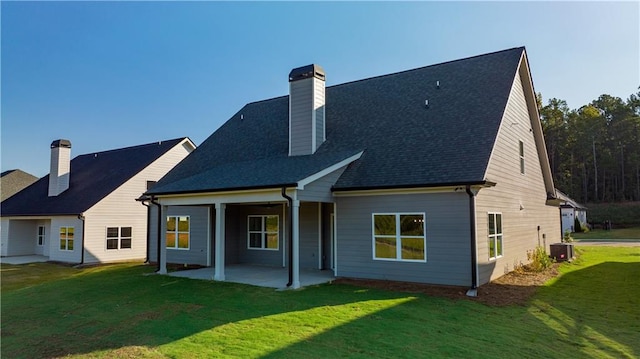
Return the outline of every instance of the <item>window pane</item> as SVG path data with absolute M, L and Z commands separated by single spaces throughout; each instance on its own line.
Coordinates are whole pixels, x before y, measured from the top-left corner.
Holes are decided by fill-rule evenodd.
M 267 216 L 266 219 L 266 231 L 269 232 L 278 232 L 278 216 Z
M 118 240 L 116 239 L 107 239 L 107 249 L 118 249 Z
M 491 235 L 495 234 L 495 218 L 494 214 L 489 214 L 488 219 L 488 225 L 489 235 Z
M 132 227 L 122 227 L 121 230 L 121 237 L 131 237 L 132 231 Z
M 60 248 L 61 250 L 65 250 L 66 248 L 66 240 L 64 239 L 60 239 Z
M 262 248 L 262 234 L 260 233 L 250 233 L 249 236 L 249 247 L 252 248 Z
M 396 238 L 379 237 L 375 237 L 375 258 L 397 258 L 396 251 Z
M 116 227 L 108 227 L 107 230 L 107 237 L 110 238 L 118 237 L 118 228 Z
M 130 249 L 131 247 L 131 239 L 127 238 L 128 239 L 122 239 L 121 242 L 121 248 L 124 249 Z
M 524 155 L 524 145 L 522 141 L 519 141 L 519 154 L 522 158 Z
M 176 247 L 175 234 L 174 232 L 167 232 L 166 235 L 166 247 L 169 248 L 174 248 Z
M 67 235 L 69 239 L 73 239 L 74 237 L 74 227 L 67 227 Z
M 249 231 L 261 231 L 262 229 L 262 217 L 258 217 L 252 216 L 254 217 L 249 217 Z
M 267 234 L 266 238 L 267 238 L 266 244 L 266 248 L 273 249 L 277 249 L 278 247 L 278 234 Z
M 178 236 L 178 248 L 189 248 L 189 234 L 187 233 L 179 233 Z
M 374 234 L 377 235 L 396 235 L 396 215 L 374 215 L 374 225 L 375 229 Z
M 502 227 L 501 214 L 496 214 L 496 233 L 498 234 L 502 234 Z
M 424 238 L 401 238 L 402 248 L 401 254 L 403 259 L 424 260 Z
M 67 249 L 69 250 L 73 250 L 74 248 L 74 241 L 71 239 L 70 239 L 66 242 L 68 243 L 67 245 Z
M 181 232 L 185 232 L 189 231 L 189 217 L 179 217 L 178 230 Z
M 501 256 L 503 254 L 502 249 L 502 235 L 498 235 L 496 238 L 496 244 L 497 248 L 496 253 L 497 256 Z
M 495 242 L 493 237 L 489 238 L 489 257 L 492 258 L 496 257 L 495 250 Z
M 61 239 L 64 238 L 66 239 L 67 233 L 67 228 L 65 227 L 60 227 L 60 230 L 59 235 Z
M 424 236 L 424 217 L 421 215 L 400 215 L 401 235 L 416 236 Z
M 38 226 L 38 235 L 42 235 L 40 236 L 44 235 L 45 227 L 40 226 L 39 228 Z
M 167 231 L 175 231 L 176 227 L 176 217 L 167 217 Z

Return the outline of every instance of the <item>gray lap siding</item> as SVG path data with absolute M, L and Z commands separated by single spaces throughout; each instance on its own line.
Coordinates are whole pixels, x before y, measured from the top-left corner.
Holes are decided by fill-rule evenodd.
M 188 250 L 167 248 L 166 252 L 168 263 L 207 265 L 207 257 L 209 230 L 209 208 L 205 206 L 172 206 L 167 208 L 167 213 L 163 213 L 164 217 L 162 220 L 166 220 L 167 216 L 190 216 L 190 237 Z M 157 207 L 152 205 L 151 222 L 149 229 L 150 233 L 149 254 L 149 260 L 153 262 L 157 261 Z M 162 245 L 166 244 L 164 234 L 161 240 Z
M 364 278 L 466 286 L 471 284 L 470 236 L 469 221 L 469 199 L 465 192 L 460 193 L 443 193 L 341 197 L 336 198 L 337 208 L 336 224 L 337 228 L 337 275 L 343 277 Z M 426 263 L 418 262 L 386 261 L 373 259 L 372 230 L 372 213 L 425 213 L 426 249 Z

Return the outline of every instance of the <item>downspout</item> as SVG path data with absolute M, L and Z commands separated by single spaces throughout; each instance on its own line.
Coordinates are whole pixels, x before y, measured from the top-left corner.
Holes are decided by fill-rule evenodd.
M 150 203 L 151 203 L 157 206 L 158 210 L 157 219 L 157 272 L 161 271 L 160 270 L 161 242 L 161 219 L 162 221 L 161 212 L 161 205 L 157 202 L 153 196 L 151 196 Z
M 79 264 L 80 265 L 84 264 L 84 256 L 85 248 L 84 250 L 85 234 L 85 217 L 83 214 L 79 214 L 78 217 L 78 219 L 82 221 L 82 230 L 81 248 L 81 260 Z
M 476 229 L 475 206 L 475 195 L 471 189 L 471 185 L 466 185 L 466 192 L 469 197 L 470 239 L 471 263 L 471 275 L 472 279 L 471 288 L 467 291 L 466 296 L 477 297 L 477 264 L 476 241 Z
M 288 282 L 285 286 L 289 287 L 293 284 L 293 269 L 292 265 L 293 261 L 293 253 L 292 249 L 293 241 L 292 235 L 293 231 L 292 216 L 292 211 L 293 199 L 286 194 L 286 187 L 282 187 L 281 193 L 284 198 L 287 199 L 288 203 L 287 219 L 288 229 L 289 234 L 288 239 L 289 244 L 288 245 L 289 250 L 288 257 Z
M 151 218 L 151 214 L 150 205 L 146 203 L 142 200 L 141 202 L 143 206 L 147 207 L 147 222 L 146 249 L 146 257 L 144 263 L 147 264 L 149 263 L 149 259 L 150 255 L 149 251 L 150 235 L 149 226 Z

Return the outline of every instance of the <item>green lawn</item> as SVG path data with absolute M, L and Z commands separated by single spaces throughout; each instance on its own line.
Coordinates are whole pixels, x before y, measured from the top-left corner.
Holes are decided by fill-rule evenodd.
M 561 265 L 562 275 L 541 289 L 527 306 L 489 307 L 471 300 L 456 301 L 419 295 L 331 284 L 284 292 L 236 284 L 192 280 L 147 274 L 154 268 L 135 265 L 119 265 L 77 269 L 48 264 L 21 266 L 2 265 L 1 324 L 3 358 L 83 357 L 90 358 L 193 358 L 230 357 L 253 358 L 415 358 L 419 357 L 438 358 L 635 358 L 640 356 L 640 286 L 636 285 L 640 274 L 640 248 L 580 247 L 581 259 Z
M 612 239 L 616 240 L 623 239 L 631 239 L 640 240 L 640 227 L 635 227 L 631 228 L 626 228 L 607 230 L 603 230 L 599 229 L 590 231 L 585 233 L 573 233 L 571 234 L 574 239 Z

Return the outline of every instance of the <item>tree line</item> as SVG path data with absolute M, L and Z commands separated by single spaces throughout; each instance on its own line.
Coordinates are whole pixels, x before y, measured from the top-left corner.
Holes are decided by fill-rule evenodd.
M 549 158 L 555 186 L 560 190 L 579 202 L 605 202 L 640 201 L 640 91 L 625 100 L 605 94 L 588 104 L 573 110 L 568 108 L 566 101 L 555 98 L 550 99 L 547 104 L 543 106 L 541 94 L 536 94 Z

